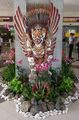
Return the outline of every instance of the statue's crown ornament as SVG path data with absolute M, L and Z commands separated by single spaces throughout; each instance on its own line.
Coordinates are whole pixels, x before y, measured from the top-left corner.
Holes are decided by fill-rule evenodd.
M 35 26 L 34 30 L 32 27 L 31 32 L 33 40 L 36 38 L 44 39 L 46 35 L 46 29 L 41 27 L 42 26 L 39 25 Z
M 47 5 L 42 4 L 44 5 L 40 4 L 29 4 L 27 8 L 27 17 L 26 24 L 30 27 L 35 27 L 35 26 L 39 28 L 39 26 L 36 26 L 37 24 L 41 26 L 41 27 L 43 26 L 47 27 L 45 26 L 49 23 L 48 22 L 50 11 L 50 7 L 51 9 L 50 5 L 45 4 Z M 37 29 L 37 28 L 36 27 L 36 29 Z
M 41 26 L 39 24 L 35 26 L 35 30 L 39 30 L 40 31 L 41 30 Z

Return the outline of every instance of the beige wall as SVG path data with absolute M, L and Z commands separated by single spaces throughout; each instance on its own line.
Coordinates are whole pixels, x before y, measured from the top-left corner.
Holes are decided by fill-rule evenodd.
M 64 11 L 64 15 L 62 16 L 67 17 L 79 17 L 79 12 L 73 12 L 75 11 L 67 12 Z
M 12 16 L 13 15 L 14 5 L 14 0 L 0 0 L 0 16 Z
M 14 16 L 14 0 L 0 0 L 0 16 Z M 13 25 L 13 23 L 11 22 L 0 22 L 0 25 L 9 24 L 9 25 Z

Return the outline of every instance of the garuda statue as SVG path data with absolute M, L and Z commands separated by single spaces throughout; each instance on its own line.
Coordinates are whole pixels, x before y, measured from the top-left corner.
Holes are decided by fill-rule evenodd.
M 19 7 L 19 5 L 17 9 L 14 18 L 14 24 L 17 34 L 19 38 L 22 49 L 26 57 L 28 58 L 29 64 L 31 68 L 35 66 L 35 64 L 41 64 L 48 61 L 52 58 L 53 58 L 53 55 L 56 42 L 56 38 L 55 35 L 58 29 L 58 24 L 60 19 L 60 15 L 58 9 L 52 4 L 54 3 L 50 3 L 50 5 L 44 5 L 40 4 L 40 5 L 31 4 L 27 7 L 27 11 L 26 15 L 22 15 L 21 11 Z

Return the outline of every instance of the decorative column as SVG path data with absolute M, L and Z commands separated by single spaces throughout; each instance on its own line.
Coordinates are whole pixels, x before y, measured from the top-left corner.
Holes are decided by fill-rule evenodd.
M 23 67 L 29 68 L 29 64 L 31 71 L 35 66 L 37 64 L 45 64 L 46 62 L 50 62 L 52 59 L 52 66 L 56 68 L 61 68 L 62 52 L 62 20 L 63 4 L 63 0 L 57 1 L 59 0 L 36 0 L 26 0 L 19 0 L 15 1 L 15 9 L 16 13 L 14 19 L 14 23 L 17 34 L 16 37 L 16 44 L 16 64 L 21 58 L 23 62 Z M 25 56 L 23 54 L 24 52 Z
M 23 53 L 21 45 L 18 37 L 16 31 L 15 33 L 15 52 L 16 54 L 15 55 L 16 65 L 19 65 L 23 67 L 23 68 L 27 70 L 28 73 L 29 70 L 29 66 L 28 61 L 24 54 Z M 26 13 L 26 1 L 28 0 L 14 0 L 14 16 L 16 11 L 16 10 L 19 5 L 20 7 L 21 10 L 23 15 L 27 14 Z

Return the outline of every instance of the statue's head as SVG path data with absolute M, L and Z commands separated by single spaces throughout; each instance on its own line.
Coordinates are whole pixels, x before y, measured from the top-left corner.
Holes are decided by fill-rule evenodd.
M 36 25 L 35 27 L 31 29 L 31 33 L 32 37 L 34 43 L 37 44 L 43 43 L 44 40 L 46 36 L 46 29 L 40 26 L 41 25 Z

